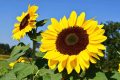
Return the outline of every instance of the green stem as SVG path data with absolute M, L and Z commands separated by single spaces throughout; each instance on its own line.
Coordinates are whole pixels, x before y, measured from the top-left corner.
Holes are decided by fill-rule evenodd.
M 32 56 L 33 60 L 35 60 L 35 56 L 36 46 L 36 41 L 33 40 L 33 49 Z
M 34 29 L 33 32 L 34 38 L 33 36 L 33 48 L 32 57 L 34 61 L 35 59 L 35 55 L 36 47 L 36 43 L 37 43 L 34 39 L 36 39 L 37 35 L 36 37 L 36 29 Z
M 33 43 L 33 50 L 32 55 L 33 63 L 36 59 L 35 56 L 36 48 L 36 44 L 37 42 L 33 39 L 36 39 L 37 35 L 36 36 L 37 29 L 33 29 L 33 35 L 32 39 Z M 34 75 L 31 75 L 31 80 L 34 80 Z

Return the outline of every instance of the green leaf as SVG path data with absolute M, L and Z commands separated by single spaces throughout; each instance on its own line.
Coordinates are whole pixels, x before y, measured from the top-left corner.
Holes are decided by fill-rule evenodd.
M 0 76 L 1 76 L 9 72 L 9 65 L 8 67 L 9 62 L 5 60 L 4 61 L 0 61 Z
M 26 50 L 28 50 L 30 45 L 24 46 L 18 45 L 20 46 L 16 46 L 11 53 L 10 58 L 7 60 L 10 62 L 17 60 L 19 57 L 25 54 Z
M 33 39 L 38 42 L 42 42 L 41 41 L 42 38 L 40 34 L 39 37 L 38 35 L 36 39 Z
M 15 75 L 13 72 L 10 72 L 0 78 L 0 80 L 9 80 L 7 79 L 12 80 L 17 80 L 17 79 Z
M 43 57 L 45 54 L 39 51 L 40 52 L 38 52 L 34 54 L 38 57 Z
M 16 74 L 18 80 L 20 80 L 28 76 L 28 75 L 33 74 L 34 70 L 34 68 L 35 66 L 30 64 L 24 63 L 17 63 L 14 67 L 12 71 L 13 72 Z
M 23 78 L 25 79 L 21 79 L 24 80 L 29 80 L 27 78 Z
M 39 69 L 39 71 L 38 75 L 43 77 L 43 80 L 61 80 L 62 76 L 62 74 L 60 73 L 56 73 L 55 75 L 54 71 L 50 70 L 51 69 L 47 69 L 43 68 L 45 69 Z
M 43 19 L 45 20 L 38 21 L 36 24 L 37 27 L 42 26 L 47 23 L 48 19 Z
M 28 49 L 29 49 L 29 45 L 30 47 L 29 43 L 27 46 L 23 46 L 19 45 L 20 46 L 15 46 L 15 47 L 11 53 L 10 57 L 14 57 L 15 56 L 19 53 L 24 52 Z
M 40 69 L 38 75 L 43 76 L 47 74 L 53 74 L 53 71 L 49 69 Z
M 51 80 L 61 80 L 62 78 L 62 74 L 60 73 L 56 73 L 58 74 L 51 74 Z
M 4 61 L 0 61 L 0 68 L 3 67 L 8 68 L 8 66 L 9 62 L 5 60 Z
M 95 77 L 92 79 L 88 79 L 91 80 L 107 80 L 107 79 L 104 73 L 102 72 L 97 72 Z
M 43 80 L 52 80 L 50 75 L 48 74 L 47 74 L 43 76 Z M 56 78 L 56 80 L 57 80 L 57 79 Z
M 20 46 L 15 46 L 11 53 L 10 57 L 12 57 L 16 55 L 18 53 L 19 53 L 22 47 L 23 46 L 18 45 Z
M 116 71 L 114 72 L 115 74 L 110 78 L 113 78 L 117 80 L 120 80 L 120 73 Z

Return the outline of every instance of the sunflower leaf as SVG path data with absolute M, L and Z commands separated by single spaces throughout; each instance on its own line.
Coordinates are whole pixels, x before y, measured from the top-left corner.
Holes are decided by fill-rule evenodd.
M 43 57 L 45 54 L 41 52 L 38 52 L 34 54 L 38 57 Z
M 12 72 L 10 72 L 4 75 L 5 76 L 0 77 L 0 80 L 9 80 L 7 79 L 12 80 L 17 80 L 17 79 L 14 73 Z
M 101 72 L 97 72 L 95 77 L 92 79 L 88 79 L 91 80 L 107 80 L 107 78 L 105 74 L 106 73 Z
M 38 21 L 36 24 L 37 27 L 42 26 L 47 23 L 48 19 L 43 19 L 45 20 Z
M 20 80 L 28 76 L 29 75 L 34 73 L 35 69 L 36 66 L 32 64 L 22 63 L 17 63 L 14 67 L 12 71 L 13 72 L 15 73 L 18 80 Z
M 34 40 L 38 42 L 41 42 L 42 37 L 41 36 L 37 36 L 36 40 L 35 38 Z
M 116 71 L 114 72 L 115 74 L 110 78 L 114 79 L 113 78 L 116 80 L 120 80 L 120 73 Z
M 11 53 L 10 58 L 7 60 L 10 62 L 14 61 L 20 57 L 21 56 L 25 54 L 26 50 L 28 50 L 30 45 L 29 44 L 26 46 L 22 46 L 20 45 L 15 47 Z

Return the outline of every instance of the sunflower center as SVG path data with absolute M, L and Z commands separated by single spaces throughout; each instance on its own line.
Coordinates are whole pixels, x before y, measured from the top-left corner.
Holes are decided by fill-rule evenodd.
M 87 31 L 82 29 L 84 28 L 76 27 L 71 27 L 66 29 L 65 29 L 61 31 L 58 35 L 56 42 L 56 47 L 59 52 L 63 54 L 74 55 L 76 55 L 85 49 L 89 42 L 88 38 L 88 34 L 85 32 Z
M 70 33 L 70 34 L 66 36 L 65 41 L 66 44 L 69 45 L 73 45 L 77 43 L 79 38 L 78 37 L 75 33 Z
M 29 23 L 28 18 L 29 20 L 30 16 L 28 13 L 23 19 L 20 24 L 20 30 L 24 29 L 28 24 Z

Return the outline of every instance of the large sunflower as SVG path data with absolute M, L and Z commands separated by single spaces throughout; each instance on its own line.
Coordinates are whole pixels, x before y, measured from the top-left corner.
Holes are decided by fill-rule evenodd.
M 78 73 L 80 73 L 80 70 L 82 70 L 84 71 L 89 68 L 90 64 L 90 62 L 92 63 L 96 63 L 96 59 L 100 60 L 99 59 L 99 56 L 104 56 L 104 53 L 103 55 L 102 50 L 105 50 L 105 46 L 100 43 L 104 41 L 108 38 L 107 37 L 103 35 L 105 31 L 106 30 L 102 29 L 103 25 L 98 25 L 98 22 L 93 19 L 87 20 L 85 20 L 85 14 L 83 11 L 77 18 L 77 15 L 75 11 L 72 11 L 72 12 L 68 20 L 67 19 L 65 16 L 58 22 L 55 18 L 51 18 L 51 25 L 48 26 L 48 30 L 45 31 L 41 34 L 43 38 L 42 38 L 41 42 L 42 42 L 40 49 L 40 51 L 45 52 L 46 52 L 44 58 L 48 59 L 48 66 L 52 69 L 54 69 L 57 65 L 59 73 L 60 72 L 63 71 L 63 70 L 65 67 L 69 75 L 71 73 L 73 69 Z
M 33 28 L 36 28 L 36 20 L 38 16 L 38 14 L 36 14 L 36 12 L 38 8 L 39 7 L 34 5 L 32 6 L 29 5 L 28 7 L 28 11 L 27 12 L 23 12 L 21 16 L 19 16 L 16 18 L 18 21 L 18 22 L 14 24 L 13 37 L 13 39 L 19 40 L 25 36 L 27 32 L 31 31 Z

